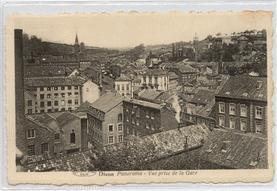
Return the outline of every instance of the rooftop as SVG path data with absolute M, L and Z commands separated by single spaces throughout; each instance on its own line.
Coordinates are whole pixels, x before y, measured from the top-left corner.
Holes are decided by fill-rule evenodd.
M 167 75 L 167 71 L 160 69 L 150 69 L 146 70 L 146 73 L 144 74 L 151 76 L 166 75 Z
M 193 97 L 190 101 L 192 103 L 201 104 L 205 105 L 209 103 L 214 100 L 215 94 L 215 92 L 208 90 L 206 90 L 200 89 Z
M 90 104 L 90 106 L 99 110 L 106 113 L 119 104 L 126 98 L 117 93 L 113 92 L 107 92 L 107 93 L 103 95 L 98 99 L 94 102 Z
M 155 109 L 161 109 L 162 107 L 161 105 L 154 103 L 146 101 L 134 99 L 126 99 L 123 101 L 130 103 L 136 104 L 141 106 Z
M 86 80 L 86 79 L 79 77 L 34 77 L 32 78 L 25 78 L 24 81 L 24 85 L 31 87 L 56 86 L 74 85 L 82 85 Z
M 202 149 L 201 149 L 203 153 L 206 153 L 207 159 L 209 161 L 225 167 L 240 169 L 263 168 L 267 168 L 267 140 L 263 138 L 257 136 L 236 132 L 230 134 L 230 131 L 223 129 L 219 129 L 215 128 L 208 137 L 207 141 Z
M 265 77 L 259 77 L 251 76 L 242 75 L 238 76 L 232 76 L 230 77 L 216 96 L 221 97 L 234 98 L 263 101 L 267 101 L 267 82 Z

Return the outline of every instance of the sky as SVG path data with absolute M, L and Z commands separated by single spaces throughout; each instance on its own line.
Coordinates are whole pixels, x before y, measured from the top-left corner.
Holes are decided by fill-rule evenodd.
M 233 32 L 239 32 L 247 30 L 255 29 L 259 30 L 266 29 L 271 21 L 271 15 L 264 12 L 239 12 L 235 13 L 230 12 L 204 13 L 192 13 L 173 12 L 169 13 L 111 13 L 75 15 L 71 14 L 41 16 L 19 15 L 15 17 L 14 23 L 14 27 L 23 29 L 24 32 L 31 35 L 36 35 L 44 41 L 58 42 L 60 43 L 73 44 L 77 32 L 80 41 L 90 46 L 113 48 L 119 48 L 132 47 L 142 43 L 145 45 L 166 44 L 181 41 L 191 41 L 196 33 L 200 40 L 209 35 L 215 35 L 216 33 L 229 34 Z

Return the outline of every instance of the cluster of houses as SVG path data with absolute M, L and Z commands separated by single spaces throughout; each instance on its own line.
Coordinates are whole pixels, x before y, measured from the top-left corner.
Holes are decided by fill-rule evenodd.
M 184 60 L 171 62 L 167 61 L 163 62 L 157 61 L 152 53 L 146 60 L 148 68 L 143 67 L 134 74 L 123 70 L 114 80 L 105 80 L 100 67 L 100 73 L 89 67 L 83 70 L 79 67 L 66 73 L 54 75 L 30 76 L 22 69 L 23 61 L 20 49 L 22 30 L 15 30 L 15 41 L 20 45 L 15 47 L 17 58 L 15 64 L 22 81 L 18 84 L 17 123 L 17 147 L 27 158 L 28 164 L 50 159 L 69 155 L 73 157 L 72 153 L 84 153 L 89 151 L 97 153 L 104 150 L 112 153 L 112 157 L 117 158 L 114 154 L 119 153 L 123 143 L 129 142 L 131 137 L 139 138 L 139 145 L 152 139 L 161 141 L 157 144 L 166 148 L 166 152 L 161 158 L 171 157 L 190 150 L 197 150 L 197 156 L 202 155 L 202 168 L 246 168 L 250 166 L 254 168 L 263 168 L 267 166 L 266 156 L 267 152 L 267 83 L 266 78 L 246 75 L 234 76 L 226 75 L 219 73 L 219 63 L 197 63 Z M 251 153 L 244 166 L 223 159 L 235 157 L 235 153 L 247 146 Z M 196 141 L 191 148 L 184 148 L 184 143 L 174 142 L 173 136 L 177 136 L 179 132 L 184 132 L 187 141 Z M 243 141 L 239 146 L 235 143 L 242 140 L 257 141 L 262 144 L 244 144 L 248 141 Z M 141 153 L 139 158 L 148 157 Z M 217 159 L 217 154 L 222 160 Z M 197 140 L 192 136 L 198 136 Z

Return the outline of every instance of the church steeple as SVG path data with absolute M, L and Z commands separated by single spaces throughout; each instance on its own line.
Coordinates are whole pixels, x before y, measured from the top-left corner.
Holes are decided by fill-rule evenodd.
M 77 32 L 76 34 L 75 41 L 75 45 L 79 45 L 78 36 Z

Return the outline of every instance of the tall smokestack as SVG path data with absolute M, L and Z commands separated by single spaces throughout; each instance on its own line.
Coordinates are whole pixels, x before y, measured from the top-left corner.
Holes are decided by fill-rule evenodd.
M 18 119 L 20 117 L 24 117 L 24 74 L 23 55 L 23 38 L 22 29 L 15 29 L 14 32 L 14 39 L 15 39 L 14 43 L 15 57 L 15 95 L 16 115 L 16 119 Z

